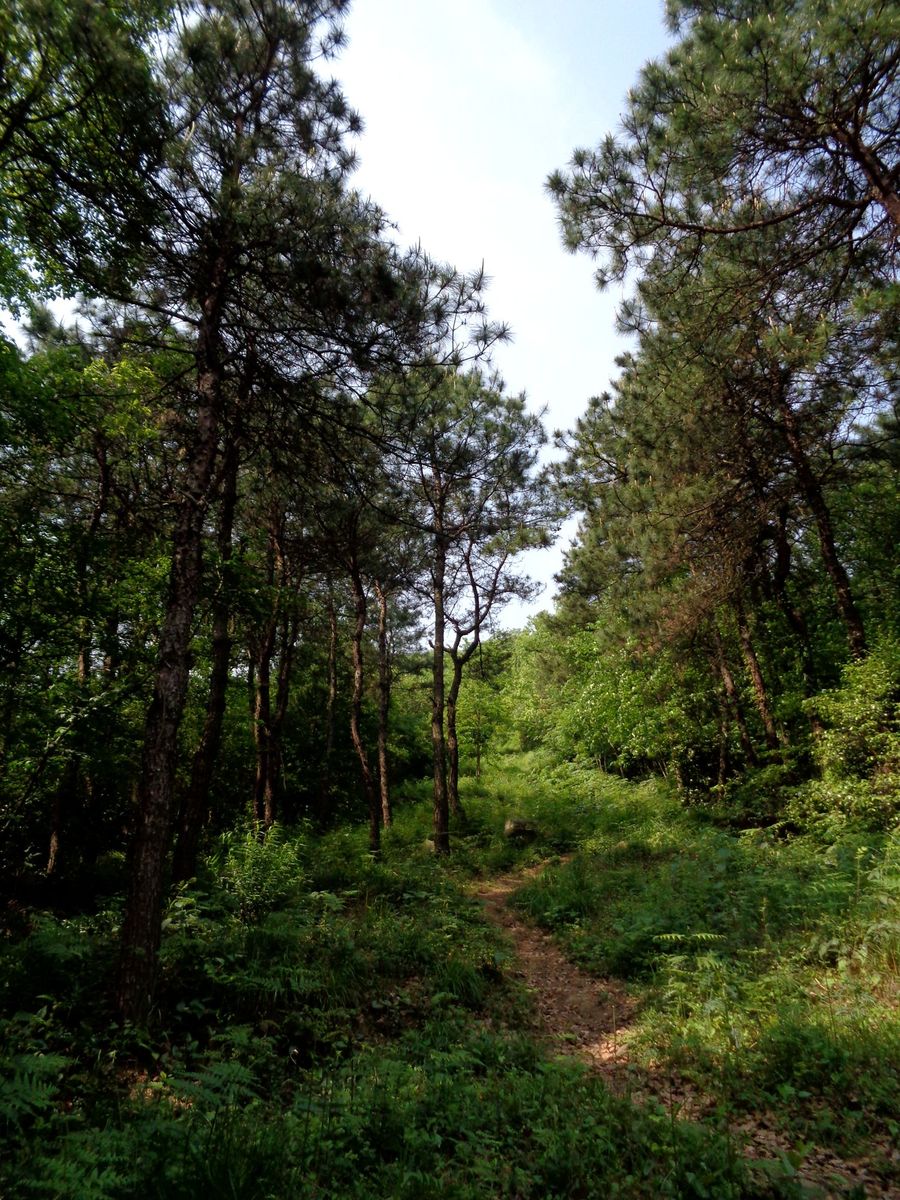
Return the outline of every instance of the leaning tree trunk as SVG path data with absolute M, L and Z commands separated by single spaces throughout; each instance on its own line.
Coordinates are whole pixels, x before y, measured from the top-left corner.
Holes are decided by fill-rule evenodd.
M 851 653 L 856 658 L 862 658 L 866 651 L 866 639 L 862 617 L 855 603 L 848 574 L 838 556 L 831 517 L 820 482 L 812 467 L 801 436 L 796 415 L 789 402 L 782 383 L 779 392 L 779 406 L 788 447 L 801 491 L 815 521 L 823 563 L 833 586 L 838 610 L 844 625 Z
M 153 694 L 146 718 L 141 773 L 137 791 L 139 811 L 131 858 L 131 872 L 121 933 L 121 955 L 117 987 L 117 1004 L 125 1020 L 142 1023 L 149 1013 L 156 974 L 166 870 L 173 823 L 173 798 L 177 753 L 177 737 L 187 697 L 193 617 L 201 585 L 204 523 L 211 490 L 218 445 L 220 414 L 221 370 L 217 353 L 217 327 L 221 309 L 225 264 L 223 250 L 215 265 L 197 343 L 197 403 L 195 432 L 187 457 L 175 518 L 168 596 L 160 638 Z
M 212 662 L 204 727 L 193 760 L 190 784 L 179 815 L 172 873 L 174 883 L 192 878 L 196 873 L 198 848 L 209 808 L 209 791 L 220 747 L 226 703 L 232 640 L 230 634 L 230 610 L 227 571 L 232 553 L 232 537 L 237 497 L 238 451 L 235 438 L 229 437 L 224 452 L 221 508 L 217 541 L 222 574 L 213 601 L 212 624 Z
M 391 679 L 391 667 L 387 632 L 388 616 L 387 593 L 376 580 L 375 590 L 379 606 L 378 639 L 379 673 L 378 739 L 378 771 L 382 820 L 385 827 L 392 826 L 392 809 L 390 789 L 388 744 Z
M 719 631 L 715 628 L 714 635 L 716 650 L 716 668 L 722 681 L 727 706 L 736 723 L 743 752 L 749 767 L 758 766 L 758 758 L 744 715 L 734 678 L 725 656 L 723 643 Z
M 380 800 L 362 734 L 362 705 L 364 682 L 363 638 L 365 630 L 367 611 L 366 596 L 357 562 L 351 561 L 350 572 L 355 618 L 352 643 L 353 685 L 351 701 L 351 738 L 358 758 L 369 817 L 369 849 L 374 856 L 380 854 L 381 816 Z
M 763 727 L 767 748 L 772 751 L 778 750 L 780 746 L 778 735 L 771 709 L 764 677 L 755 650 L 745 612 L 742 605 L 738 604 L 736 610 L 736 616 L 739 638 L 746 667 L 752 684 L 756 705 Z

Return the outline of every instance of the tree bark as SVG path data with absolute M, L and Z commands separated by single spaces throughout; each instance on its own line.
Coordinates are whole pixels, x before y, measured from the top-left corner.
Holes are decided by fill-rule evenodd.
M 272 722 L 271 711 L 271 661 L 274 654 L 276 626 L 273 616 L 266 622 L 257 651 L 255 666 L 256 691 L 253 712 L 253 730 L 256 753 L 256 770 L 253 795 L 253 818 L 261 828 L 267 828 L 271 822 L 266 817 L 273 812 L 273 798 L 270 793 L 271 783 Z
M 378 768 L 382 821 L 385 827 L 392 826 L 392 810 L 390 786 L 388 745 L 391 680 L 391 668 L 388 638 L 388 599 L 387 592 L 376 580 L 375 589 L 379 607 L 378 638 L 379 674 Z
M 381 809 L 379 797 L 362 734 L 362 705 L 364 681 L 363 639 L 367 615 L 366 595 L 358 565 L 353 558 L 349 565 L 355 618 L 352 642 L 353 686 L 351 701 L 351 737 L 359 762 L 369 817 L 369 849 L 374 856 L 380 854 Z
M 434 798 L 433 809 L 435 853 L 441 857 L 450 853 L 448 791 L 444 729 L 445 692 L 444 607 L 444 593 L 446 569 L 446 546 L 444 532 L 439 527 L 435 533 L 433 572 L 433 598 L 435 622 L 433 654 L 433 692 L 431 732 L 434 778 Z
M 863 141 L 858 131 L 835 125 L 832 130 L 836 141 L 844 147 L 863 172 L 871 188 L 871 194 L 884 210 L 894 227 L 896 237 L 900 230 L 900 196 L 897 189 L 897 177 L 896 168 L 892 171 L 873 149 Z
M 807 623 L 802 611 L 792 601 L 787 592 L 787 580 L 790 572 L 791 550 L 786 531 L 786 510 L 779 513 L 776 528 L 776 566 L 772 581 L 772 589 L 777 603 L 798 642 L 801 668 L 804 678 L 806 700 L 814 696 L 819 691 L 812 644 Z M 814 711 L 810 711 L 808 720 L 814 737 L 820 736 L 825 730 L 820 716 Z
M 334 740 L 335 710 L 338 680 L 337 671 L 338 626 L 337 615 L 333 599 L 329 596 L 328 605 L 329 629 L 328 660 L 327 667 L 328 685 L 325 716 L 325 738 L 319 788 L 319 817 L 324 819 L 330 806 L 331 776 L 331 764 Z
M 268 763 L 268 780 L 264 795 L 264 821 L 267 829 L 276 819 L 279 796 L 284 791 L 281 782 L 283 770 L 283 746 L 282 735 L 288 708 L 293 658 L 298 632 L 298 619 L 293 615 L 285 618 L 282 623 L 278 662 L 278 677 L 274 712 L 271 718 Z
M 716 628 L 714 634 L 716 649 L 716 666 L 722 682 L 727 706 L 737 726 L 742 749 L 749 766 L 754 767 L 758 765 L 758 757 L 747 726 L 736 685 L 725 655 L 721 636 Z
M 232 536 L 237 498 L 238 450 L 235 438 L 230 436 L 225 446 L 222 477 L 222 499 L 217 540 L 222 573 L 213 602 L 212 625 L 212 661 L 205 719 L 200 741 L 193 758 L 190 785 L 180 811 L 172 874 L 173 882 L 182 882 L 196 875 L 197 854 L 209 807 L 209 790 L 219 751 L 227 696 L 227 689 L 231 652 L 229 589 L 227 585 L 227 570 L 232 554 Z
M 718 719 L 718 753 L 717 786 L 720 790 L 724 788 L 728 776 L 729 766 L 728 741 L 728 706 L 721 694 L 717 691 L 716 695 Z
M 201 585 L 204 519 L 209 501 L 218 446 L 221 399 L 222 369 L 219 357 L 219 325 L 224 297 L 226 262 L 224 249 L 220 249 L 212 270 L 197 341 L 196 425 L 186 461 L 175 519 L 168 596 L 161 634 L 153 694 L 146 718 L 138 799 L 139 810 L 121 936 L 121 952 L 116 999 L 123 1018 L 139 1024 L 149 1015 L 156 974 L 166 870 L 173 822 L 173 798 L 178 734 L 187 695 L 193 617 Z
M 450 810 L 453 815 L 464 819 L 464 813 L 459 797 L 459 743 L 457 729 L 457 706 L 463 673 L 464 658 L 457 654 L 452 656 L 453 666 L 453 674 L 447 696 L 446 712 L 448 779 L 448 795 Z
M 856 658 L 862 658 L 866 651 L 866 640 L 863 622 L 854 600 L 848 575 L 838 556 L 830 514 L 820 482 L 813 469 L 802 440 L 796 415 L 787 398 L 783 380 L 779 385 L 778 400 L 786 440 L 801 491 L 815 521 L 823 563 L 834 589 L 838 610 L 845 627 L 851 654 Z
M 739 603 L 736 610 L 736 616 L 739 638 L 745 663 L 752 685 L 757 709 L 763 725 L 765 740 L 768 749 L 774 751 L 779 750 L 780 742 L 769 702 L 767 690 L 759 661 L 754 648 L 750 630 L 743 607 Z
M 98 434 L 94 450 L 98 471 L 96 499 L 77 554 L 76 571 L 77 580 L 76 584 L 79 606 L 83 615 L 80 625 L 76 672 L 78 705 L 85 699 L 92 671 L 92 623 L 88 613 L 91 606 L 88 585 L 88 575 L 93 543 L 106 515 L 112 482 L 112 477 L 105 444 Z M 50 877 L 58 872 L 63 825 L 67 812 L 80 789 L 85 800 L 93 793 L 92 779 L 79 761 L 77 753 L 71 752 L 59 784 L 55 790 L 51 808 L 49 841 L 46 874 Z

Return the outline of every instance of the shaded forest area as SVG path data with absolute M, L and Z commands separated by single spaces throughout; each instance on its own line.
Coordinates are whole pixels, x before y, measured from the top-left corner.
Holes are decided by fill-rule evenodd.
M 396 244 L 387 214 L 351 183 L 359 119 L 327 72 L 344 39 L 342 0 L 212 0 L 202 3 L 13 0 L 0 16 L 0 296 L 18 331 L 0 340 L 0 711 L 3 1196 L 472 1197 L 897 1195 L 900 740 L 900 448 L 897 375 L 900 223 L 900 21 L 895 6 L 870 0 L 667 0 L 673 49 L 643 69 L 619 128 L 548 180 L 568 247 L 596 259 L 598 284 L 625 283 L 618 324 L 632 337 L 610 391 L 592 400 L 548 467 L 542 418 L 506 389 L 490 357 L 508 331 L 485 310 L 484 279 Z M 528 867 L 509 903 L 544 931 L 629 1013 L 612 1069 L 561 1054 L 517 976 L 515 953 L 472 894 L 472 882 Z M 497 631 L 503 604 L 533 594 L 516 555 L 547 543 L 570 513 L 582 514 L 553 609 L 516 634 Z

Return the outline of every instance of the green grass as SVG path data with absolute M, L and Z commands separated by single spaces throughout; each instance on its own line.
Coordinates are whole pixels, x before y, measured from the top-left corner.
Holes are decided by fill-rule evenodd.
M 800 1194 L 787 1169 L 776 1181 L 750 1170 L 721 1130 L 676 1120 L 669 1112 L 612 1097 L 597 1078 L 571 1061 L 555 1061 L 522 1030 L 527 999 L 507 970 L 509 952 L 467 890 L 470 880 L 549 859 L 549 869 L 519 892 L 518 903 L 592 972 L 621 974 L 643 997 L 639 1052 L 675 1063 L 736 1112 L 765 1106 L 800 1134 L 844 1146 L 893 1129 L 898 1049 L 891 1005 L 896 972 L 896 844 L 776 842 L 761 836 L 734 838 L 683 812 L 660 785 L 629 785 L 533 755 L 510 757 L 481 781 L 464 780 L 465 825 L 455 831 L 452 859 L 438 863 L 430 851 L 427 785 L 400 799 L 381 862 L 367 855 L 363 828 L 342 828 L 319 838 L 308 829 L 277 833 L 264 847 L 242 833 L 222 839 L 198 884 L 174 894 L 166 917 L 158 1004 L 150 1032 L 116 1028 L 109 1002 L 118 908 L 72 918 L 29 912 L 24 935 L 0 946 L 0 1195 L 101 1200 L 149 1197 L 373 1199 L 447 1197 L 749 1197 Z M 528 817 L 539 832 L 524 845 L 503 837 L 508 817 Z
M 461 885 L 461 877 L 560 849 L 578 834 L 563 818 L 533 846 L 510 848 L 501 833 L 512 797 L 486 789 L 472 797 L 473 818 L 450 865 L 437 863 L 426 847 L 427 815 L 421 806 L 402 804 L 381 863 L 367 856 L 363 830 L 342 829 L 318 839 L 307 830 L 276 834 L 263 849 L 248 835 L 224 838 L 199 883 L 174 895 L 166 918 L 158 1006 L 150 1033 L 116 1028 L 107 998 L 115 957 L 116 908 L 84 918 L 29 914 L 30 933 L 0 948 L 0 1138 L 0 1192 L 3 1196 L 114 1200 L 136 1197 L 279 1198 L 504 1198 L 769 1195 L 750 1175 L 728 1139 L 610 1097 L 599 1081 L 571 1062 L 552 1062 L 532 1039 L 516 1031 L 527 999 L 504 975 L 508 951 Z M 520 764 L 507 780 L 530 791 L 528 768 Z
M 635 1048 L 648 1061 L 671 1063 L 727 1107 L 739 1111 L 766 1110 L 796 1135 L 852 1152 L 872 1137 L 895 1138 L 900 1128 L 900 1023 L 897 1011 L 900 975 L 900 837 L 850 836 L 830 845 L 808 837 L 782 841 L 758 830 L 734 837 L 679 806 L 660 784 L 628 785 L 570 766 L 566 790 L 594 808 L 593 828 L 572 861 L 552 867 L 522 888 L 514 899 L 523 913 L 557 934 L 570 956 L 598 976 L 613 975 L 630 981 L 643 1003 Z

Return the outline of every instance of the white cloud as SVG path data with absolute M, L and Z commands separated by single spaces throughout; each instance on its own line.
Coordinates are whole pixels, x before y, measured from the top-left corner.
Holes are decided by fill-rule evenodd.
M 589 0 L 563 0 L 555 16 L 528 0 L 356 0 L 348 21 L 349 48 L 335 66 L 349 99 L 360 109 L 367 129 L 359 146 L 361 165 L 358 180 L 399 225 L 402 241 L 420 241 L 431 254 L 469 270 L 484 264 L 492 282 L 488 296 L 492 316 L 511 323 L 515 340 L 495 356 L 512 390 L 526 390 L 535 408 L 548 407 L 548 427 L 570 427 L 591 395 L 605 390 L 621 347 L 613 328 L 615 297 L 596 294 L 589 260 L 568 256 L 561 246 L 554 207 L 543 188 L 547 174 L 567 162 L 575 146 L 594 140 L 616 125 L 625 90 L 652 49 L 645 34 L 659 25 L 658 0 L 632 0 L 627 10 Z M 548 582 L 560 567 L 561 549 L 528 562 L 533 573 Z M 537 607 L 550 603 L 547 592 Z

